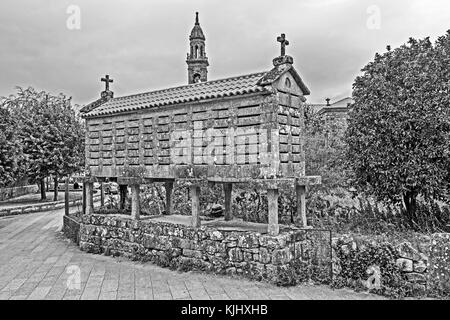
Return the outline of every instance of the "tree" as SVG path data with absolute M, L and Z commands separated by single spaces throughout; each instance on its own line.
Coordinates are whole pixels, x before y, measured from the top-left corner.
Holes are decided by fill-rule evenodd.
M 23 162 L 23 152 L 21 144 L 18 137 L 18 120 L 6 105 L 0 102 L 0 187 L 8 186 L 15 182 L 23 173 L 24 169 Z
M 19 117 L 19 135 L 26 161 L 26 172 L 31 180 L 40 183 L 42 200 L 46 199 L 45 186 L 45 178 L 52 175 L 55 182 L 55 189 L 54 200 L 57 200 L 58 179 L 80 170 L 83 165 L 84 157 L 84 127 L 75 114 L 70 102 L 64 95 L 53 96 L 44 92 L 39 92 L 32 88 L 23 89 L 19 87 L 17 96 L 12 96 L 4 102 Z
M 71 98 L 67 99 L 64 95 L 60 94 L 61 95 L 52 97 L 47 102 L 47 112 L 49 112 L 47 126 L 48 130 L 46 132 L 47 140 L 52 142 L 51 157 L 51 166 L 49 172 L 54 178 L 54 201 L 56 201 L 58 196 L 58 181 L 60 177 L 66 177 L 71 174 L 80 170 L 84 164 L 84 136 L 85 138 L 84 128 L 81 121 L 75 114 L 70 102 Z
M 359 190 L 372 195 L 381 201 L 402 204 L 410 222 L 415 223 L 416 200 L 420 196 L 428 201 L 433 199 L 448 201 L 450 172 L 450 31 L 433 45 L 428 37 L 422 40 L 410 39 L 408 43 L 392 51 L 388 48 L 387 53 L 375 55 L 375 59 L 362 69 L 363 75 L 357 77 L 353 86 L 353 98 L 355 102 L 350 113 L 346 140 L 348 145 L 346 154 L 348 163 L 352 170 L 353 180 Z
M 306 171 L 307 175 L 318 175 L 322 177 L 322 185 L 320 188 L 328 192 L 337 190 L 337 188 L 346 187 L 348 182 L 347 171 L 344 152 L 345 148 L 345 131 L 347 126 L 345 118 L 328 119 L 325 114 L 320 114 L 312 109 L 312 107 L 307 105 L 305 109 L 305 143 Z

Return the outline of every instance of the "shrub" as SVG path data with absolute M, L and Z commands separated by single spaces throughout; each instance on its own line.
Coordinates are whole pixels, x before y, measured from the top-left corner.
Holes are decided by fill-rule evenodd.
M 347 286 L 357 290 L 367 289 L 363 282 L 367 281 L 371 275 L 367 273 L 370 268 L 375 267 L 379 268 L 380 274 L 380 286 L 368 287 L 371 292 L 398 298 L 410 295 L 411 293 L 407 282 L 395 262 L 399 256 L 390 244 L 384 244 L 380 245 L 367 243 L 363 248 L 352 248 L 340 241 L 336 244 L 336 255 L 340 262 L 341 271 L 337 277 L 333 281 L 333 287 L 340 287 Z

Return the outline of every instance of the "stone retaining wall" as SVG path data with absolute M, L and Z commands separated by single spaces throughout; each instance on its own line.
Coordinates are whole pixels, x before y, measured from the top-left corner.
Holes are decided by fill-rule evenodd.
M 78 245 L 79 244 L 80 232 L 80 224 L 78 220 L 72 217 L 64 215 L 63 220 L 63 227 L 62 231 L 66 236 L 68 238 L 76 244 Z
M 430 236 L 422 235 L 416 235 L 413 240 L 396 239 L 388 240 L 384 237 L 368 236 L 351 236 L 347 235 L 333 238 L 332 245 L 333 249 L 333 276 L 335 281 L 340 280 L 352 286 L 359 285 L 368 289 L 380 290 L 382 293 L 394 291 L 413 296 L 431 294 L 450 295 L 450 234 L 435 234 Z
M 0 188 L 0 201 L 2 201 L 17 197 L 28 194 L 33 193 L 35 193 L 39 191 L 39 189 L 37 185 L 29 185 L 27 186 L 16 187 L 8 188 Z
M 0 210 L 0 217 L 4 216 L 8 216 L 26 214 L 61 209 L 65 207 L 65 200 L 61 200 L 61 201 L 37 204 L 25 206 L 13 208 L 8 209 Z M 80 205 L 82 205 L 82 198 L 77 200 L 69 200 L 69 207 Z M 94 201 L 100 201 L 100 195 L 94 197 Z
M 278 236 L 272 236 L 251 232 L 225 231 L 207 227 L 196 229 L 188 226 L 144 220 L 137 221 L 122 215 L 86 215 L 81 218 L 80 229 L 80 246 L 81 250 L 92 253 L 126 257 L 134 260 L 151 261 L 165 267 L 184 271 L 191 270 L 199 270 L 222 274 L 235 274 L 258 280 L 266 280 L 273 283 L 288 284 L 320 274 L 324 281 L 331 281 L 331 235 L 329 231 L 311 230 L 304 230 L 298 229 L 283 233 Z M 68 223 L 67 232 L 70 237 L 75 229 L 66 218 L 63 222 Z
M 329 284 L 332 276 L 333 284 L 339 283 L 343 286 L 364 288 L 386 295 L 399 295 L 413 296 L 431 294 L 450 295 L 450 234 L 436 234 L 429 236 L 415 236 L 413 240 L 388 240 L 384 237 L 347 235 L 332 238 L 329 231 L 297 229 L 282 233 L 278 236 L 272 236 L 251 232 L 227 231 L 204 227 L 197 229 L 191 227 L 147 220 L 132 220 L 129 216 L 117 215 L 102 215 L 94 214 L 81 217 L 64 217 L 63 232 L 86 252 L 116 256 L 122 256 L 135 260 L 147 261 L 182 271 L 199 270 L 223 274 L 235 274 L 258 280 L 264 280 L 281 285 L 290 285 L 311 279 Z

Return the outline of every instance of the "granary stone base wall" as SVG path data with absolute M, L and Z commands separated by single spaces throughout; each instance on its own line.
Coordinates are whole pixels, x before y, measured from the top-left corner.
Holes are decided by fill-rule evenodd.
M 63 230 L 67 237 L 79 245 L 81 250 L 92 253 L 126 257 L 133 260 L 149 261 L 164 267 L 185 271 L 195 270 L 222 274 L 239 275 L 256 280 L 263 280 L 282 285 L 290 285 L 311 279 L 325 283 L 333 282 L 335 286 L 356 287 L 391 296 L 450 295 L 450 234 L 437 234 L 417 237 L 408 241 L 402 239 L 388 240 L 384 237 L 347 235 L 331 238 L 330 232 L 310 229 L 299 229 L 281 233 L 277 237 L 251 232 L 225 231 L 207 227 L 196 229 L 191 227 L 147 220 L 133 220 L 125 216 L 113 215 L 95 215 L 65 216 Z
M 257 280 L 264 280 L 274 283 L 287 285 L 312 278 L 320 278 L 324 281 L 331 281 L 331 235 L 329 231 L 299 229 L 281 233 L 277 237 L 251 232 L 223 231 L 207 227 L 197 229 L 187 226 L 143 220 L 139 221 L 116 215 L 84 215 L 81 219 L 79 234 L 81 250 L 92 253 L 126 257 L 134 260 L 147 261 L 182 271 L 195 270 L 224 274 L 238 275 Z M 65 218 L 64 223 L 70 222 L 64 229 L 72 238 L 76 229 L 70 220 Z

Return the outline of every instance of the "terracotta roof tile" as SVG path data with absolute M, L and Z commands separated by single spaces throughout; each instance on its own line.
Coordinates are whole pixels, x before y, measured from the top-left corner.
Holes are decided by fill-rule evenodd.
M 114 98 L 103 104 L 85 113 L 85 117 L 110 114 L 162 106 L 223 97 L 240 95 L 250 93 L 266 91 L 263 86 L 258 85 L 259 80 L 267 74 L 267 72 L 261 72 L 247 75 L 205 82 L 177 87 L 167 89 L 132 95 Z

